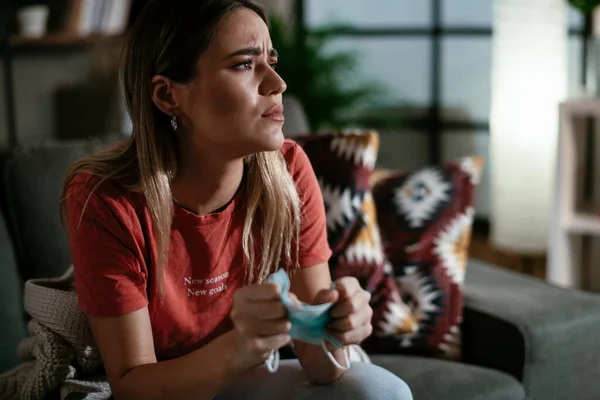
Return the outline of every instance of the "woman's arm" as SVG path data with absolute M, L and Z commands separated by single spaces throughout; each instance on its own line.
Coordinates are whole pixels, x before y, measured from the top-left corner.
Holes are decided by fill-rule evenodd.
M 91 327 L 102 358 L 113 394 L 117 400 L 153 399 L 212 399 L 248 369 L 265 361 L 272 350 L 280 348 L 289 342 L 290 324 L 286 317 L 285 308 L 280 299 L 280 290 L 276 285 L 268 283 L 245 286 L 235 292 L 231 315 L 234 325 L 234 329 L 186 356 L 163 362 L 157 362 L 155 354 L 150 320 L 147 307 L 131 313 L 115 317 L 89 317 Z
M 291 286 L 290 291 L 297 296 L 299 300 L 311 304 L 330 302 L 335 302 L 338 298 L 338 293 L 334 290 L 327 290 L 331 288 L 331 278 L 327 262 L 315 266 L 298 270 L 291 278 Z M 316 346 L 305 342 L 298 341 L 294 341 L 294 345 L 296 353 L 303 368 L 310 380 L 316 383 L 329 383 L 337 379 L 343 374 L 343 370 L 336 368 L 320 346 Z M 345 363 L 343 349 L 339 349 L 332 353 L 337 361 L 343 366 Z
M 148 309 L 144 308 L 137 311 L 117 317 L 89 317 L 90 324 L 101 354 L 111 388 L 116 399 L 210 399 L 214 397 L 241 374 L 248 366 L 242 364 L 242 360 L 235 356 L 235 337 L 233 332 L 225 334 L 203 347 L 183 357 L 163 362 L 157 362 L 155 354 Z

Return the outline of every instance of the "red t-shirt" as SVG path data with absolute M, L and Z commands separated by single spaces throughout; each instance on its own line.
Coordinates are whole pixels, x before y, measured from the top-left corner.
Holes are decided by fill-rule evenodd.
M 77 175 L 68 188 L 66 206 L 70 241 L 79 306 L 87 314 L 97 316 L 115 316 L 135 311 L 148 305 L 157 359 L 162 360 L 181 356 L 203 345 L 233 328 L 229 317 L 235 291 L 245 284 L 245 264 L 242 246 L 242 233 L 245 217 L 242 190 L 221 212 L 198 216 L 175 204 L 168 257 L 165 273 L 165 295 L 163 303 L 158 294 L 151 254 L 156 254 L 156 243 L 149 212 L 143 194 L 131 192 L 111 181 L 105 181 L 89 196 L 98 178 L 82 173 Z M 299 256 L 300 267 L 306 267 L 326 262 L 331 255 L 327 240 L 324 204 L 317 180 L 310 163 L 302 147 L 287 139 L 281 149 L 302 201 L 302 214 Z M 78 228 L 84 203 L 86 208 Z

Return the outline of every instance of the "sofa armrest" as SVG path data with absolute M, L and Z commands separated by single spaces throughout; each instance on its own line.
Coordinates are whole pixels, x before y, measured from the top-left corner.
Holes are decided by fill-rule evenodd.
M 560 399 L 565 398 L 600 399 L 600 385 L 596 384 L 600 371 L 600 296 L 594 294 L 554 287 L 541 280 L 504 270 L 476 260 L 471 260 L 468 267 L 465 285 L 465 311 L 463 327 L 463 361 L 469 363 L 504 371 L 522 381 L 531 399 Z

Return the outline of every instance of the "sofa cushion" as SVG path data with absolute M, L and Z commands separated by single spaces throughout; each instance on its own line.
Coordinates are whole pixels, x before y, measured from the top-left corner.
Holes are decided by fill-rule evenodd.
M 67 234 L 61 222 L 60 211 L 60 198 L 62 185 L 67 169 L 72 162 L 90 152 L 106 146 L 106 141 L 79 141 L 75 142 L 46 144 L 13 150 L 8 156 L 4 166 L 2 177 L 2 186 L 5 190 L 6 216 L 13 238 L 22 279 L 60 276 L 67 268 L 71 261 Z
M 525 399 L 525 393 L 523 388 L 515 378 L 504 373 L 471 365 L 438 359 L 400 355 L 371 355 L 372 362 L 392 372 L 404 380 L 409 386 L 415 399 L 424 400 L 520 400 Z
M 4 217 L 0 213 L 0 330 L 0 373 L 9 369 L 17 365 L 17 345 L 26 336 L 24 313 L 22 306 L 22 286 L 15 261 L 11 241 L 5 223 Z
M 479 260 L 471 259 L 465 286 L 465 304 L 467 311 L 465 315 L 463 357 L 470 362 L 504 371 L 522 379 L 531 399 L 568 399 L 595 400 L 600 399 L 600 385 L 598 381 L 600 374 L 600 295 L 579 290 L 556 287 L 540 279 L 513 272 Z
M 470 242 L 471 229 L 474 217 L 473 201 L 483 162 L 480 158 L 470 157 L 444 164 L 401 173 L 394 172 L 374 183 L 373 192 L 386 253 L 392 264 L 398 285 L 413 313 L 419 320 L 418 332 L 406 335 L 390 335 L 379 342 L 378 352 L 427 355 L 455 359 L 460 359 L 461 326 L 463 311 L 463 301 L 462 292 Z

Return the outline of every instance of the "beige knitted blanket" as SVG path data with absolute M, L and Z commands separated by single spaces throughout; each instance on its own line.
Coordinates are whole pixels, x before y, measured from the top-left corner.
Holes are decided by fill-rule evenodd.
M 51 394 L 59 394 L 61 399 L 109 399 L 111 395 L 110 388 L 103 373 L 101 358 L 94 342 L 86 317 L 78 307 L 74 286 L 73 271 L 72 267 L 60 278 L 30 280 L 25 284 L 24 299 L 25 310 L 31 318 L 29 325 L 29 337 L 20 344 L 18 351 L 20 365 L 0 376 L 0 400 L 24 399 L 22 400 L 45 399 Z

